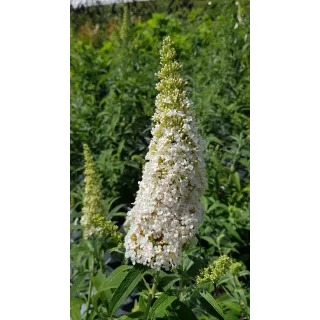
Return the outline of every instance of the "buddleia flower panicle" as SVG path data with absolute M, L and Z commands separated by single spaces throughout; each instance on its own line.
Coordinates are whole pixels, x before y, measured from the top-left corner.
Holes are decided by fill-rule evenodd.
M 219 278 L 226 274 L 227 270 L 228 272 L 233 263 L 232 262 L 231 258 L 225 255 L 224 255 L 222 256 L 221 256 L 215 261 L 206 268 L 202 269 L 196 279 L 197 284 L 198 283 L 209 280 L 215 283 L 219 280 Z
M 130 258 L 133 264 L 140 263 L 158 269 L 163 268 L 167 270 L 175 268 L 180 264 L 183 245 L 189 242 L 194 236 L 197 231 L 203 215 L 200 198 L 206 185 L 206 180 L 204 172 L 204 143 L 197 129 L 198 123 L 195 118 L 193 109 L 185 88 L 187 83 L 180 75 L 181 64 L 175 60 L 176 52 L 170 37 L 164 39 L 160 55 L 161 70 L 156 74 L 160 81 L 155 87 L 159 92 L 156 98 L 156 109 L 153 119 L 152 139 L 150 143 L 142 178 L 133 208 L 128 212 L 126 223 L 129 229 L 125 238 L 126 258 Z
M 85 143 L 83 147 L 84 149 L 85 171 L 85 177 L 84 182 L 85 186 L 84 197 L 84 203 L 82 211 L 83 215 L 81 219 L 81 223 L 84 228 L 84 237 L 86 240 L 90 236 L 94 235 L 100 237 L 111 237 L 118 242 L 119 246 L 123 245 L 122 244 L 122 237 L 121 233 L 117 232 L 118 227 L 111 222 L 113 221 L 106 220 L 102 213 L 102 205 L 101 203 L 102 197 L 99 179 L 95 170 L 93 158 L 89 146 Z

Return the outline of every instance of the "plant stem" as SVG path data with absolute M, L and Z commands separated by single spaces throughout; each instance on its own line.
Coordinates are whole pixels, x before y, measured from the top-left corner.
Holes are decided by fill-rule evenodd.
M 151 293 L 149 293 L 148 302 L 146 311 L 145 316 L 145 320 L 148 320 L 149 316 L 149 312 L 152 302 L 153 298 L 154 299 L 158 282 L 158 278 L 159 278 L 160 271 L 156 273 L 153 284 L 151 291 Z
M 234 173 L 235 169 L 235 165 L 239 155 L 240 155 L 240 151 L 242 147 L 242 133 L 241 131 L 239 138 L 239 143 L 233 158 L 232 160 L 232 164 L 230 168 L 229 178 L 228 179 L 228 183 L 232 182 L 231 181 L 231 174 Z
M 181 296 L 183 288 L 183 279 L 181 276 L 179 283 L 179 299 L 181 300 L 182 297 Z
M 149 285 L 146 281 L 144 277 L 142 277 L 144 283 L 149 293 L 150 293 L 151 289 Z
M 94 269 L 94 253 L 93 251 L 91 258 L 92 258 L 91 261 L 89 257 L 89 261 L 90 277 L 89 283 L 88 298 L 86 304 L 86 313 L 85 320 L 88 320 L 89 314 L 89 310 L 91 301 L 92 289 L 92 280 Z
M 89 311 L 91 299 L 92 289 L 92 281 L 90 276 L 89 286 L 88 297 L 86 304 L 86 313 L 85 320 L 87 320 L 89 316 Z
M 235 284 L 240 287 L 241 287 L 241 284 L 237 276 L 235 274 L 234 276 Z

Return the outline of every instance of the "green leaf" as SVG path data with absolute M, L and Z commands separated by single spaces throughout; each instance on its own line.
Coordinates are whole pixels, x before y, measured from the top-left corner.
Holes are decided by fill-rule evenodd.
M 106 307 L 108 304 L 108 296 L 106 290 L 100 291 L 98 290 L 106 279 L 104 275 L 100 269 L 96 276 L 92 277 L 92 281 L 94 286 L 98 292 L 96 293 L 92 299 L 92 302 L 95 308 L 98 308 L 98 303 L 97 305 L 98 299 L 100 297 L 102 302 Z
M 193 260 L 188 257 L 190 256 L 185 255 L 183 259 L 183 271 L 185 271 L 189 270 L 189 269 L 194 263 L 194 261 Z
M 235 183 L 236 187 L 238 191 L 241 191 L 241 186 L 239 173 L 236 171 L 235 173 L 234 171 L 233 178 L 233 179 Z
M 206 213 L 208 214 L 212 212 L 213 211 L 218 208 L 223 208 L 221 209 L 227 210 L 227 206 L 217 201 L 209 207 Z M 220 213 L 218 212 L 214 213 L 217 215 Z
M 117 252 L 121 254 L 124 254 L 124 249 L 123 248 L 119 248 L 117 245 L 116 247 L 110 248 L 108 249 L 109 253 L 113 252 Z
M 121 282 L 122 282 L 126 275 L 128 270 L 132 269 L 132 266 L 126 265 L 122 265 L 120 266 L 114 270 L 112 272 L 103 282 L 99 288 L 99 291 L 107 289 L 110 289 L 118 287 Z
M 92 300 L 93 304 L 95 304 L 99 298 L 101 296 L 105 301 L 106 297 L 104 294 L 105 291 L 113 288 L 117 288 L 119 285 L 123 280 L 127 274 L 128 270 L 132 268 L 132 266 L 124 265 L 117 267 L 107 278 L 106 278 L 98 284 L 96 280 L 97 280 L 95 277 L 94 282 L 97 292 L 94 296 Z
M 248 275 L 251 273 L 247 270 L 242 270 L 244 271 L 240 271 L 238 274 L 239 277 Z
M 147 297 L 146 299 L 143 294 L 140 294 L 139 301 L 139 310 L 143 312 L 145 312 L 147 305 L 146 301 Z
M 82 299 L 74 297 L 71 297 L 70 300 L 70 307 L 72 308 L 73 306 L 85 303 L 86 302 Z
M 96 319 L 97 312 L 95 311 L 97 310 L 92 310 L 89 316 L 88 320 L 92 320 Z
M 206 212 L 208 208 L 208 202 L 207 197 L 203 196 L 202 195 L 200 199 L 202 204 L 204 208 L 205 213 Z
M 237 315 L 240 315 L 241 314 L 241 310 L 242 310 L 239 304 L 235 302 L 228 300 L 227 300 L 223 302 L 223 306 L 224 305 L 231 310 Z
M 223 222 L 223 224 L 227 230 L 227 231 L 230 236 L 232 236 L 238 240 L 242 242 L 242 240 L 238 232 L 235 230 L 233 226 L 226 222 Z
M 221 145 L 224 143 L 222 141 L 216 137 L 212 135 L 211 135 L 207 138 L 208 142 L 215 142 Z
M 124 217 L 128 214 L 125 212 L 119 212 L 121 211 L 114 213 L 113 212 L 112 217 Z
M 70 312 L 70 316 L 72 320 L 81 320 L 80 307 L 80 306 L 75 305 L 71 308 Z
M 119 105 L 119 109 L 118 113 L 112 115 L 111 123 L 112 131 L 114 130 L 118 123 L 120 119 L 120 112 L 121 108 Z
M 197 318 L 194 314 L 193 312 L 187 305 L 180 301 L 175 301 L 173 304 L 173 306 L 177 315 L 180 318 L 178 319 L 184 320 L 188 319 L 189 320 L 197 320 Z
M 98 291 L 99 289 L 102 284 L 106 279 L 104 275 L 100 269 L 97 274 L 95 274 L 97 275 L 92 277 L 92 281 L 94 285 L 94 286 Z
M 79 290 L 81 290 L 82 286 L 86 279 L 88 273 L 86 270 L 85 272 L 79 273 L 76 277 L 76 278 L 73 283 L 70 289 L 70 296 L 73 297 L 74 297 Z
M 119 145 L 117 149 L 117 155 L 119 159 L 120 156 L 125 143 L 125 140 L 122 140 Z
M 71 246 L 70 254 L 71 256 L 81 253 L 85 253 L 90 252 L 89 248 L 86 246 L 73 246 L 72 248 Z
M 140 265 L 135 265 L 129 272 L 126 276 L 122 281 L 119 286 L 114 293 L 110 303 L 111 315 L 116 311 L 127 298 L 132 291 L 142 278 L 144 274 L 148 269 L 144 266 Z
M 231 312 L 233 311 L 229 311 L 225 313 L 227 314 L 225 315 L 227 320 L 237 320 L 242 319 L 238 316 L 240 315 L 236 315 Z
M 206 299 L 206 300 L 214 309 L 216 311 L 218 316 L 220 320 L 225 320 L 225 317 L 221 308 L 212 296 L 207 292 L 203 292 L 202 294 L 201 292 L 202 297 Z
M 142 319 L 143 315 L 144 315 L 143 312 L 139 311 L 138 312 L 134 312 L 128 315 L 124 315 L 119 318 L 121 320 L 138 320 Z
M 125 204 L 122 204 L 118 205 L 111 210 L 109 214 L 110 216 L 114 216 L 117 212 L 118 214 L 118 210 L 121 209 L 124 205 Z
M 207 236 L 203 236 L 200 238 L 206 241 L 210 244 L 216 247 L 217 245 L 213 239 L 213 238 Z
M 179 280 L 180 280 L 180 278 L 176 278 L 172 280 L 163 287 L 163 289 L 165 292 L 172 288 L 172 287 L 175 283 L 176 282 Z
M 119 198 L 120 197 L 115 197 L 117 198 L 113 198 L 110 202 L 110 199 L 108 199 L 105 201 L 106 211 L 108 212 L 112 212 L 111 207 L 113 206 L 113 202 L 114 204 Z M 107 158 L 111 157 L 111 154 L 110 154 L 106 156 L 109 157 Z M 107 159 L 104 160 L 107 161 Z
M 150 318 L 153 319 L 156 315 L 156 314 L 166 310 L 166 308 L 172 304 L 172 302 L 176 300 L 178 298 L 174 296 L 170 296 L 164 293 L 156 300 L 150 311 Z
M 171 320 L 180 320 L 178 316 L 175 314 L 167 314 L 166 317 L 166 319 Z

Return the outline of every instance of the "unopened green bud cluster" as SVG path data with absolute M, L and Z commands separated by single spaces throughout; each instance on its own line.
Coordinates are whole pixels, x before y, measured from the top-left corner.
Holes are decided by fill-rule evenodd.
M 81 223 L 84 228 L 84 238 L 88 239 L 89 236 L 94 235 L 100 237 L 111 237 L 118 242 L 120 247 L 122 241 L 122 237 L 121 233 L 117 232 L 118 226 L 113 225 L 112 221 L 106 220 L 102 213 L 102 209 L 101 200 L 102 198 L 100 185 L 98 177 L 95 170 L 93 158 L 89 146 L 84 143 L 85 174 L 85 178 L 84 180 L 85 186 L 83 211 L 83 215 L 81 219 Z
M 232 264 L 232 260 L 228 256 L 224 255 L 222 256 L 221 256 L 215 261 L 206 268 L 202 269 L 196 279 L 196 282 L 199 283 L 208 280 L 212 281 L 213 283 L 217 282 L 220 277 L 226 274 L 226 273 L 230 268 Z
M 235 262 L 233 263 L 232 263 L 230 267 L 230 271 L 234 274 L 235 274 L 241 269 L 242 265 L 240 262 Z

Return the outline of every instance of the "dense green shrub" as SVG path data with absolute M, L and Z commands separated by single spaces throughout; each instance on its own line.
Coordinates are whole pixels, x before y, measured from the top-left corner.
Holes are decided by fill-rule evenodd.
M 116 286 L 112 286 L 100 295 L 96 293 L 106 280 L 106 274 L 123 263 L 123 249 L 118 249 L 105 239 L 86 241 L 81 239 L 82 230 L 79 223 L 83 201 L 83 143 L 87 143 L 93 152 L 96 166 L 101 178 L 104 201 L 104 215 L 119 225 L 121 232 L 125 214 L 134 200 L 150 138 L 151 119 L 154 109 L 156 73 L 159 69 L 159 50 L 163 38 L 169 34 L 175 43 L 179 59 L 183 65 L 182 73 L 186 79 L 201 127 L 201 132 L 206 141 L 206 172 L 209 183 L 202 201 L 205 211 L 205 220 L 195 241 L 185 252 L 183 265 L 176 273 L 163 276 L 161 288 L 170 283 L 172 294 L 179 294 L 180 302 L 173 303 L 170 310 L 181 310 L 189 307 L 199 319 L 221 319 L 221 315 L 212 306 L 212 296 L 219 304 L 226 319 L 247 319 L 249 315 L 249 195 L 249 38 L 249 19 L 245 2 L 239 10 L 234 1 L 227 0 L 208 4 L 179 8 L 172 6 L 170 15 L 164 5 L 156 12 L 147 11 L 144 18 L 138 17 L 134 6 L 129 6 L 128 28 L 125 37 L 120 37 L 122 6 L 118 7 L 116 16 L 109 12 L 108 19 L 114 19 L 118 24 L 112 32 L 102 28 L 98 41 L 93 36 L 86 39 L 79 36 L 80 25 L 88 22 L 81 13 L 81 23 L 72 25 L 71 32 L 71 236 L 72 240 L 71 255 L 71 313 L 73 319 L 81 319 L 81 306 L 87 302 L 89 282 L 91 286 L 92 303 L 90 319 L 107 319 L 105 307 L 109 305 Z M 200 270 L 225 254 L 242 263 L 237 273 L 229 271 L 214 284 L 202 283 L 197 290 L 194 281 Z M 128 304 L 120 309 L 130 312 L 141 311 L 147 297 L 140 295 L 139 300 L 133 293 Z M 206 288 L 212 295 L 207 296 L 199 294 L 201 288 Z M 137 290 L 143 292 L 143 282 L 137 284 Z M 120 281 L 129 269 L 124 268 L 122 276 L 116 281 Z M 73 11 L 72 21 L 80 14 Z M 149 276 L 145 276 L 145 282 L 150 282 Z M 95 25 L 92 15 L 90 24 Z M 190 297 L 191 288 L 195 289 Z

